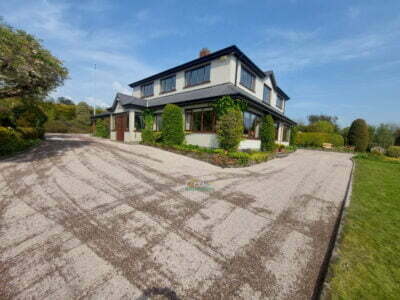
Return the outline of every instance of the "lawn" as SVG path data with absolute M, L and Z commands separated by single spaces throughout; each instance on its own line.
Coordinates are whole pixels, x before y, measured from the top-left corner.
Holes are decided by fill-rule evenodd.
M 400 291 L 400 161 L 392 160 L 370 155 L 359 155 L 356 159 L 356 165 L 351 202 L 346 214 L 344 227 L 339 244 L 339 253 L 338 258 L 331 267 L 330 294 L 332 299 L 398 299 Z

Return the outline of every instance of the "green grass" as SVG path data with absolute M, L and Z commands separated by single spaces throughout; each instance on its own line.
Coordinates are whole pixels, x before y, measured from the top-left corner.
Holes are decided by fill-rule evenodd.
M 400 295 L 400 161 L 372 155 L 357 155 L 356 160 L 356 165 L 351 202 L 346 214 L 344 227 L 339 244 L 339 256 L 336 262 L 331 266 L 330 295 L 333 299 L 399 299 Z

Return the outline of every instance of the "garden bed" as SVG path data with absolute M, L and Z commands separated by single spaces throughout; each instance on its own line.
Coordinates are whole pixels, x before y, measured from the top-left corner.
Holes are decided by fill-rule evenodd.
M 200 160 L 225 168 L 245 167 L 264 162 L 274 158 L 284 157 L 295 151 L 295 148 L 291 147 L 280 148 L 280 152 L 245 151 L 229 152 L 222 149 L 214 149 L 192 145 L 168 145 L 160 143 L 156 143 L 154 144 L 144 144 L 146 145 L 155 147 L 172 152 Z

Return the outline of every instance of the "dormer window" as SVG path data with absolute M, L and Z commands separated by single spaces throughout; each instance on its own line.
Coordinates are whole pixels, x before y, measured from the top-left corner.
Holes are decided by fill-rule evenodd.
M 281 96 L 278 96 L 276 102 L 276 107 L 282 110 L 283 110 L 284 100 Z
M 255 90 L 255 80 L 256 78 L 254 74 L 252 73 L 242 65 L 241 71 L 241 75 L 240 84 L 249 89 L 253 91 Z
M 152 81 L 151 83 L 147 84 L 141 86 L 141 97 L 150 97 L 154 95 L 154 85 Z
M 264 85 L 263 96 L 263 102 L 267 104 L 270 104 L 271 92 L 271 88 L 266 85 Z

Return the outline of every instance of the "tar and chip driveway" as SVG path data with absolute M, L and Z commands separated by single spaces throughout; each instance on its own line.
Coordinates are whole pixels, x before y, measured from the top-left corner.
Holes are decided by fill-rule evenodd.
M 38 148 L 0 163 L 0 298 L 23 299 L 150 299 L 157 291 L 184 299 L 305 299 L 310 298 L 341 201 L 344 197 L 352 166 L 350 155 L 300 150 L 288 157 L 242 169 L 224 169 L 196 160 L 141 145 L 129 145 L 77 135 L 52 135 Z

